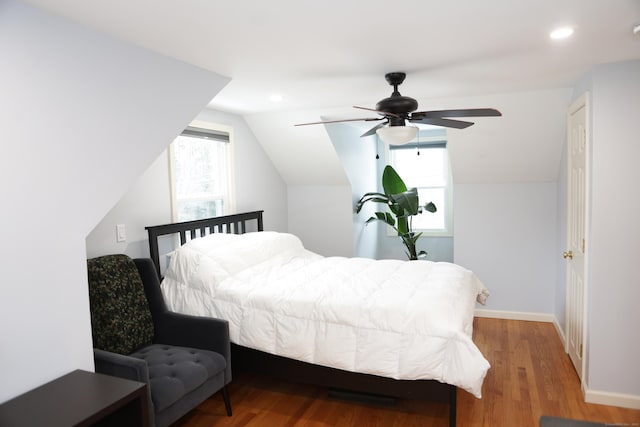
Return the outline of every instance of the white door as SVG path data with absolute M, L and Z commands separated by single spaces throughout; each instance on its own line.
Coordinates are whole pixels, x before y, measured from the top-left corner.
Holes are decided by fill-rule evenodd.
M 587 168 L 588 132 L 587 122 L 588 114 L 588 94 L 585 94 L 572 105 L 569 111 L 568 124 L 568 195 L 567 250 L 563 255 L 566 260 L 567 278 L 566 318 L 567 334 L 567 351 L 579 376 L 583 380 L 584 368 L 586 325 L 586 277 L 585 269 L 586 261 L 585 256 L 588 244 L 586 229 L 588 182 Z

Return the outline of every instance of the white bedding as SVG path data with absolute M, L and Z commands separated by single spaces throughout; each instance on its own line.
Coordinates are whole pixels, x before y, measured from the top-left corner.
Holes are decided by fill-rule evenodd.
M 399 379 L 433 379 L 460 387 L 480 398 L 483 380 L 490 365 L 471 340 L 473 315 L 476 300 L 483 302 L 489 292 L 472 272 L 454 264 L 423 261 L 375 260 L 360 258 L 324 257 L 306 250 L 298 238 L 290 234 L 270 232 L 239 234 L 214 234 L 191 241 L 173 253 L 161 288 L 170 311 L 221 318 L 229 320 L 232 343 L 323 366 Z

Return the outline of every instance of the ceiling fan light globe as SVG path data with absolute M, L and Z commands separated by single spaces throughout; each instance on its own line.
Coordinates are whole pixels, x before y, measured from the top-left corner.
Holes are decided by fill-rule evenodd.
M 418 128 L 414 126 L 390 126 L 377 129 L 376 133 L 384 143 L 391 145 L 401 145 L 406 144 L 413 140 L 416 136 L 418 132 Z

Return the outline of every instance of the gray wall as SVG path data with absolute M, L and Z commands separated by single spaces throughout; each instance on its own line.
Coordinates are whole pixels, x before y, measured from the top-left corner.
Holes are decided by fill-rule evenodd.
M 598 400 L 612 392 L 617 399 L 627 397 L 637 405 L 640 394 L 640 369 L 636 357 L 640 350 L 640 336 L 637 331 L 640 319 L 637 303 L 640 299 L 640 281 L 637 274 L 638 243 L 640 239 L 640 226 L 637 221 L 637 212 L 640 207 L 640 193 L 636 188 L 640 178 L 640 171 L 636 165 L 640 152 L 637 136 L 640 132 L 640 125 L 637 119 L 640 109 L 640 60 L 594 67 L 575 85 L 573 100 L 589 92 L 591 138 L 590 145 L 590 199 L 587 244 L 588 278 L 587 308 L 586 379 L 588 398 Z M 558 181 L 558 254 L 566 248 L 566 219 L 567 173 L 566 145 Z M 566 279 L 565 262 L 560 262 L 557 269 L 555 314 L 560 324 L 565 328 Z
M 588 385 L 591 390 L 620 393 L 640 396 L 640 366 L 637 361 L 640 350 L 640 311 L 637 306 L 640 299 L 640 279 L 638 273 L 638 263 L 640 235 L 638 216 L 640 209 L 640 169 L 637 164 L 640 157 L 640 119 L 640 60 L 626 63 L 609 64 L 595 67 L 592 74 L 592 117 L 591 220 L 589 252 L 590 282 L 588 309 Z
M 3 279 L 0 289 L 0 336 L 2 340 L 0 355 L 0 402 L 4 401 L 75 369 L 93 370 L 93 360 L 87 284 L 85 237 L 135 180 L 181 130 L 228 81 L 222 77 L 121 42 L 90 30 L 21 2 L 4 0 L 0 4 L 0 137 L 3 151 L 0 161 L 3 205 L 2 216 L 3 229 L 1 254 Z
M 288 231 L 298 236 L 307 249 L 325 256 L 353 256 L 351 192 L 350 185 L 288 185 L 287 189 L 289 225 L 288 223 Z
M 456 184 L 454 202 L 454 223 L 455 235 L 454 262 L 474 271 L 492 293 L 485 308 L 496 310 L 553 314 L 554 310 L 556 262 L 556 215 L 557 183 L 533 183 L 481 184 Z

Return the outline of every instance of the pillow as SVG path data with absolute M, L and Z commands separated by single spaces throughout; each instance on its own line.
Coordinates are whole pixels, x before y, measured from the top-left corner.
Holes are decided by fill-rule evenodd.
M 109 255 L 87 260 L 93 343 L 95 348 L 126 355 L 152 342 L 154 334 L 153 322 L 140 275 L 136 266 L 132 259 L 125 255 Z
M 171 258 L 170 265 L 165 275 L 181 283 L 188 283 L 191 287 L 207 289 L 229 277 L 255 265 L 278 258 L 285 259 L 282 255 L 289 253 L 294 254 L 304 250 L 302 243 L 299 238 L 292 234 L 267 231 L 238 234 L 215 233 L 199 238 L 190 241 L 175 251 Z

